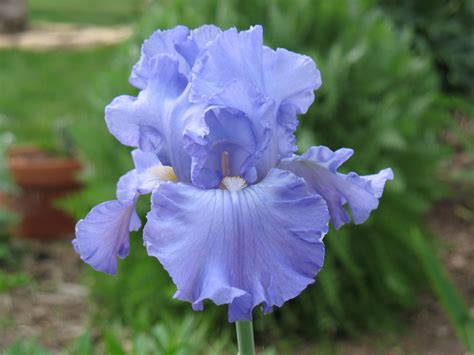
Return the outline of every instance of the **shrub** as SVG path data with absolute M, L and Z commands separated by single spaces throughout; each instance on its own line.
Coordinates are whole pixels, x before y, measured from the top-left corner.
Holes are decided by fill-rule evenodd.
M 474 21 L 474 3 L 469 0 L 427 0 L 415 1 L 377 0 L 389 16 L 393 17 L 397 24 L 404 26 L 410 26 L 415 29 L 416 37 L 416 45 L 418 49 L 427 49 L 431 52 L 435 59 L 446 89 L 463 93 L 472 99 L 474 95 L 474 41 L 472 35 L 472 25 Z

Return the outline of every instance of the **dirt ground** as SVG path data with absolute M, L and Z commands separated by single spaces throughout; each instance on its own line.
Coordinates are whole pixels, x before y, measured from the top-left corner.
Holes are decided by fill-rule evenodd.
M 45 244 L 28 242 L 28 252 L 23 262 L 22 269 L 28 272 L 33 281 L 29 286 L 15 288 L 7 293 L 0 293 L 0 350 L 11 344 L 18 339 L 36 338 L 41 345 L 53 350 L 65 349 L 73 340 L 84 332 L 87 320 L 86 289 L 80 282 L 80 261 L 68 241 L 62 241 Z

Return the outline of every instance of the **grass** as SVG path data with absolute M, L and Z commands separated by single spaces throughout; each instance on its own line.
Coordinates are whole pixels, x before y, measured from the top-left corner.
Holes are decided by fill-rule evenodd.
M 0 98 L 0 113 L 3 117 L 8 130 L 12 131 L 20 142 L 38 142 L 44 146 L 55 140 L 55 125 L 65 123 L 83 118 L 87 109 L 86 101 L 91 98 L 87 97 L 97 83 L 96 77 L 114 60 L 116 47 L 107 47 L 98 49 L 78 52 L 60 52 L 34 53 L 18 51 L 12 51 L 0 52 L 0 81 L 9 84 L 3 86 Z
M 7 272 L 0 270 L 0 294 L 14 288 L 26 285 L 31 282 L 30 277 L 26 273 L 20 272 L 19 273 Z
M 30 0 L 28 4 L 29 8 L 29 16 L 31 20 L 82 23 L 89 23 L 105 25 L 121 24 L 134 21 L 144 5 L 144 0 L 44 0 Z

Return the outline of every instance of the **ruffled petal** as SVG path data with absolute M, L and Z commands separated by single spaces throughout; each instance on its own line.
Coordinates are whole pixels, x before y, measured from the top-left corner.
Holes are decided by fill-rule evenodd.
M 176 49 L 176 44 L 187 41 L 189 30 L 186 26 L 177 26 L 175 28 L 163 31 L 159 30 L 155 31 L 150 37 L 150 38 L 144 41 L 141 51 L 141 56 L 138 62 L 134 66 L 129 81 L 131 84 L 140 89 L 146 88 L 149 78 L 154 76 L 153 58 L 160 55 L 166 55 L 179 63 L 179 72 L 187 77 L 190 71 L 190 67 L 188 63 Z
M 267 94 L 278 103 L 286 105 L 290 104 L 294 106 L 297 114 L 305 113 L 314 100 L 314 91 L 318 89 L 321 85 L 321 75 L 314 62 L 310 57 L 279 48 L 275 50 L 265 47 L 263 53 L 263 61 L 265 89 Z
M 329 216 L 325 202 L 317 195 L 310 192 L 304 180 L 288 172 L 274 169 L 260 183 L 232 192 L 220 189 L 202 190 L 187 184 L 163 184 L 152 194 L 152 211 L 147 215 L 148 221 L 144 230 L 144 241 L 149 255 L 157 257 L 171 276 L 177 287 L 176 298 L 192 303 L 194 310 L 202 310 L 205 298 L 217 304 L 229 304 L 229 321 L 251 320 L 253 307 L 262 303 L 266 312 L 301 293 L 308 285 L 314 282 L 314 278 L 323 265 L 324 253 L 323 235 L 327 232 Z
M 238 81 L 232 81 L 226 88 L 209 99 L 208 103 L 212 106 L 205 111 L 202 119 L 198 121 L 192 121 L 185 131 L 184 137 L 185 149 L 192 158 L 192 171 L 191 178 L 194 185 L 204 188 L 212 188 L 217 186 L 225 175 L 242 176 L 249 182 L 253 183 L 256 177 L 255 167 L 270 139 L 270 127 L 273 115 L 273 102 L 262 95 L 244 82 Z M 222 160 L 223 154 L 228 154 L 229 168 L 227 172 L 222 172 Z
M 282 49 L 273 50 L 263 45 L 263 35 L 261 26 L 256 26 L 247 31 L 238 32 L 235 28 L 225 31 L 207 46 L 207 50 L 198 58 L 191 74 L 191 83 L 190 100 L 196 102 L 211 102 L 230 85 L 237 81 L 245 84 L 241 84 L 242 90 L 255 92 L 274 102 L 273 119 L 266 123 L 271 130 L 271 138 L 260 157 L 256 167 L 259 179 L 263 178 L 271 168 L 275 167 L 281 159 L 289 157 L 297 150 L 294 133 L 298 124 L 297 115 L 306 112 L 314 99 L 313 91 L 319 88 L 321 84 L 320 72 L 311 58 Z M 231 107 L 241 110 L 239 101 L 230 100 Z
M 338 167 L 348 160 L 353 153 L 351 149 L 342 148 L 334 152 L 328 148 L 323 146 L 310 148 L 305 154 L 286 159 L 280 163 L 279 168 L 288 170 L 303 178 L 312 189 L 324 198 L 328 206 L 334 227 L 338 229 L 344 224 L 349 222 L 350 218 L 343 205 L 347 203 L 351 212 L 354 223 L 360 224 L 367 220 L 372 210 L 376 209 L 384 188 L 385 182 L 393 179 L 393 173 L 390 168 L 382 170 L 377 174 L 364 176 L 360 176 L 356 173 L 342 174 L 337 172 Z
M 204 25 L 191 31 L 186 41 L 182 42 L 176 44 L 176 48 L 179 53 L 185 58 L 188 64 L 192 67 L 198 57 L 206 48 L 209 43 L 216 39 L 219 34 L 222 33 L 221 29 L 213 25 Z
M 141 223 L 135 211 L 135 200 L 124 202 L 114 200 L 102 203 L 94 207 L 85 218 L 77 223 L 76 228 L 76 237 L 73 241 L 73 246 L 82 259 L 96 270 L 110 274 L 115 274 L 117 270 L 117 257 L 123 258 L 129 254 L 129 232 L 139 230 Z
M 234 28 L 224 31 L 212 42 L 208 46 L 206 51 L 197 60 L 191 74 L 192 89 L 190 95 L 191 100 L 196 101 L 204 100 L 211 97 L 222 90 L 230 83 L 235 80 L 248 82 L 257 88 L 260 92 L 264 92 L 263 63 L 262 55 L 263 49 L 263 31 L 261 26 L 255 26 L 246 31 L 239 32 Z
M 108 105 L 105 112 L 106 120 L 109 130 L 122 144 L 134 147 L 139 147 L 141 150 L 155 152 L 162 163 L 168 165 L 169 158 L 172 145 L 180 145 L 181 141 L 177 142 L 170 137 L 170 125 L 180 124 L 180 117 L 174 117 L 172 113 L 178 103 L 187 105 L 187 100 L 178 100 L 187 85 L 187 79 L 179 73 L 177 61 L 167 56 L 157 56 L 150 59 L 151 73 L 147 87 L 139 93 L 138 97 L 124 96 L 119 96 Z
M 277 144 L 279 154 L 278 159 L 291 157 L 297 148 L 295 143 L 296 139 L 294 134 L 298 125 L 297 115 L 306 113 L 309 107 L 314 102 L 314 91 L 318 89 L 321 85 L 321 75 L 314 62 L 310 57 L 279 48 L 275 50 L 265 47 L 263 53 L 265 90 L 268 96 L 275 100 L 278 109 L 276 131 L 273 136 L 274 144 Z M 271 159 L 272 153 L 269 155 L 270 165 L 274 163 Z
M 163 31 L 159 30 L 152 34 L 150 38 L 146 40 L 142 46 L 141 55 L 140 59 L 134 66 L 129 81 L 131 84 L 140 89 L 144 89 L 147 85 L 149 79 L 152 75 L 152 68 L 151 59 L 157 56 L 165 54 L 178 61 L 179 65 L 179 72 L 184 75 L 188 76 L 196 60 L 205 49 L 208 43 L 212 41 L 222 32 L 218 27 L 211 25 L 204 25 L 191 31 L 186 26 L 178 26 L 172 29 Z

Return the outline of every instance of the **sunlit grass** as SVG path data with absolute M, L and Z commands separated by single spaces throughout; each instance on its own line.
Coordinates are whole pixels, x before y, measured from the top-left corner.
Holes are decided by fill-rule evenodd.
M 30 19 L 34 21 L 38 20 L 45 21 L 86 23 L 103 24 L 110 25 L 134 21 L 143 5 L 144 0 L 49 0 L 29 0 L 29 11 Z
M 0 113 L 3 117 L 2 130 L 6 129 L 12 131 L 16 136 L 17 140 L 24 142 L 54 143 L 55 138 L 55 125 L 69 123 L 82 119 L 87 119 L 87 102 L 91 99 L 89 93 L 94 91 L 101 72 L 107 68 L 114 59 L 117 47 L 107 47 L 86 51 L 33 53 L 18 51 L 10 51 L 0 52 L 0 82 L 7 84 L 2 86 L 2 93 L 0 97 Z

